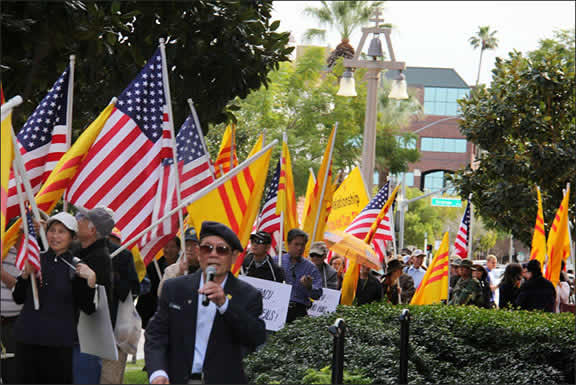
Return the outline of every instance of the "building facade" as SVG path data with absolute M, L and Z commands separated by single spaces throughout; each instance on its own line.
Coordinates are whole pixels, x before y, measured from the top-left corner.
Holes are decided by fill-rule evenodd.
M 438 190 L 446 186 L 446 175 L 466 166 L 472 161 L 473 147 L 459 131 L 459 108 L 457 100 L 466 97 L 471 89 L 453 68 L 407 67 L 405 73 L 408 88 L 413 92 L 423 107 L 424 114 L 422 118 L 413 121 L 408 130 L 418 135 L 417 140 L 403 145 L 420 150 L 420 161 L 409 165 L 409 169 L 405 176 L 406 186 L 418 188 L 425 192 Z M 395 74 L 390 71 L 386 75 L 390 80 Z

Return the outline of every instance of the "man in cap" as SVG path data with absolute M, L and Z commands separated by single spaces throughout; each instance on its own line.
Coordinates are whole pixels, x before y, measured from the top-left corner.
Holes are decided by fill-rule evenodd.
M 279 282 L 284 282 L 284 272 L 282 268 L 278 266 L 268 253 L 270 249 L 272 238 L 270 234 L 264 231 L 259 231 L 250 235 L 250 253 L 247 254 L 244 260 L 242 268 L 244 274 L 251 277 Z
M 185 383 L 246 383 L 242 360 L 246 352 L 263 343 L 266 337 L 264 321 L 259 318 L 263 310 L 262 297 L 259 291 L 250 285 L 236 278 L 229 270 L 243 248 L 236 234 L 228 227 L 220 223 L 204 221 L 201 228 L 199 254 L 200 268 L 197 272 L 166 281 L 159 299 L 157 311 L 146 330 L 145 347 L 145 358 L 150 384 Z
M 331 289 L 338 290 L 338 275 L 335 269 L 325 262 L 326 257 L 328 253 L 328 248 L 323 241 L 313 242 L 310 248 L 309 256 L 313 264 L 317 267 L 322 279 L 322 287 Z
M 449 301 L 449 304 L 454 305 L 471 305 L 477 303 L 482 295 L 482 289 L 480 284 L 477 279 L 472 277 L 472 271 L 475 269 L 472 262 L 468 259 L 464 259 L 460 264 L 459 269 L 460 278 L 457 283 L 452 293 L 452 297 Z
M 199 241 L 195 229 L 192 226 L 185 231 L 185 256 L 176 263 L 169 265 L 164 271 L 163 277 L 159 284 L 157 294 L 158 292 L 158 298 L 161 294 L 162 288 L 166 280 L 169 279 L 196 272 L 200 267 L 198 256 L 199 252 Z
M 426 255 L 424 251 L 419 249 L 415 249 L 412 253 L 412 265 L 405 268 L 404 271 L 406 274 L 412 277 L 414 281 L 414 286 L 416 290 L 418 288 L 427 270 L 422 266 L 425 255 Z
M 462 259 L 458 256 L 453 256 L 450 260 L 450 273 L 449 290 L 449 294 L 448 299 L 450 299 L 452 295 L 452 292 L 454 288 L 460 277 L 459 272 L 459 267 L 461 263 Z
M 289 231 L 287 235 L 288 247 L 288 253 L 282 255 L 282 267 L 284 270 L 286 283 L 292 286 L 287 317 L 287 324 L 298 318 L 307 316 L 307 310 L 312 305 L 310 298 L 316 300 L 322 296 L 322 279 L 318 270 L 314 264 L 303 256 L 308 240 L 308 234 L 300 229 L 294 228 Z
M 75 251 L 75 255 L 79 258 L 95 272 L 97 284 L 104 286 L 108 300 L 108 304 L 110 315 L 114 312 L 112 300 L 113 296 L 112 263 L 110 257 L 107 238 L 115 226 L 114 213 L 110 208 L 100 206 L 89 210 L 81 207 L 77 207 L 76 219 L 78 223 L 77 237 L 80 243 L 80 249 Z M 74 351 L 74 384 L 91 384 L 100 382 L 102 362 L 100 357 L 80 352 L 79 344 L 76 344 Z

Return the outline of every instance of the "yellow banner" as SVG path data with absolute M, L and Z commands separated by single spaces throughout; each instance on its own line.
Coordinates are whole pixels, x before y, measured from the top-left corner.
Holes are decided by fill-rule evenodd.
M 335 230 L 345 230 L 347 227 L 369 202 L 369 198 L 365 186 L 360 169 L 356 166 L 350 173 L 335 192 L 333 198 L 331 212 L 326 227 L 326 231 L 332 232 Z

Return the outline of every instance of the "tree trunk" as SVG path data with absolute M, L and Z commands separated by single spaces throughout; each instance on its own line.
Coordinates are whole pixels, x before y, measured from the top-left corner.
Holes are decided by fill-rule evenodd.
M 480 56 L 478 72 L 477 77 L 476 83 L 476 87 L 478 86 L 479 82 L 480 73 L 482 60 L 483 53 L 484 49 L 481 49 Z

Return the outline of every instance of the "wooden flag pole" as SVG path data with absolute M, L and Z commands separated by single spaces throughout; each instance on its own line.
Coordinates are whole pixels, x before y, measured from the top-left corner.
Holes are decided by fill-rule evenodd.
M 70 70 L 68 84 L 67 102 L 66 119 L 66 126 L 67 130 L 66 137 L 66 152 L 70 149 L 71 145 L 72 131 L 73 104 L 74 83 L 75 61 L 75 55 L 70 55 L 69 59 L 69 63 Z M 63 195 L 63 211 L 68 213 L 68 202 L 65 197 L 65 192 Z
M 171 138 L 170 142 L 172 147 L 173 162 L 173 166 L 175 181 L 175 187 L 178 206 L 181 206 L 182 201 L 181 196 L 181 191 L 179 171 L 177 155 L 176 137 L 175 134 L 171 100 L 171 96 L 169 84 L 165 48 L 165 42 L 163 38 L 159 38 L 159 43 L 162 61 L 163 84 L 166 101 L 168 108 L 168 122 L 167 122 L 170 132 Z M 178 210 L 178 214 L 180 233 L 181 245 L 185 245 L 185 234 L 182 210 Z M 183 251 L 181 247 L 180 254 L 180 258 L 183 254 Z
M 23 194 L 21 188 L 22 180 L 21 175 L 15 162 L 13 162 L 13 169 L 17 191 L 18 199 L 21 215 L 24 233 L 24 237 L 22 246 L 27 248 L 29 237 L 28 225 L 27 218 L 27 214 L 25 209 L 24 200 Z M 39 299 L 36 278 L 35 273 L 31 273 L 29 277 L 31 283 L 33 296 L 34 309 L 39 311 Z
M 316 234 L 321 210 L 326 188 L 328 176 L 330 173 L 333 151 L 335 143 L 335 138 L 337 133 L 338 125 L 337 121 L 335 124 L 330 151 L 329 152 L 329 156 L 327 164 L 328 166 L 326 170 L 322 184 L 322 188 L 318 203 L 317 211 L 314 226 L 313 233 L 311 239 L 311 243 L 315 241 Z

